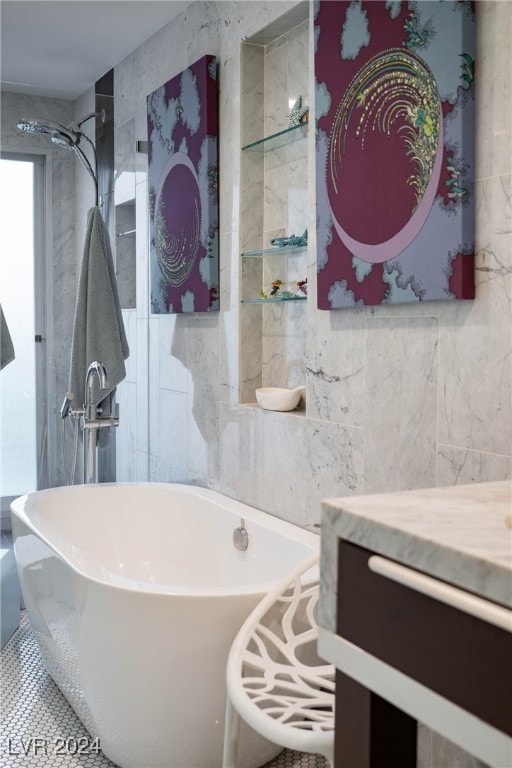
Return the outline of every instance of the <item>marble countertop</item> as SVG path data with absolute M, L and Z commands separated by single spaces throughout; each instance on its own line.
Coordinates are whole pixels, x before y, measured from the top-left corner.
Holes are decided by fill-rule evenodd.
M 512 481 L 495 482 L 324 500 L 322 513 L 320 625 L 334 633 L 336 624 L 336 595 L 338 538 L 344 539 L 508 607 L 512 607 Z

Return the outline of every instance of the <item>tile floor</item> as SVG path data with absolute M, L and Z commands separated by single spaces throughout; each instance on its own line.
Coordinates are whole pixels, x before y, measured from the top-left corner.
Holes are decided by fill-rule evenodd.
M 102 753 L 95 754 L 88 734 L 70 706 L 44 668 L 37 645 L 30 628 L 26 612 L 22 610 L 22 618 L 20 627 L 0 653 L 0 768 L 116 768 Z M 327 768 L 324 757 L 314 756 L 285 750 L 264 768 Z M 71 752 L 81 745 L 89 746 L 89 754 L 76 755 Z M 55 754 L 60 748 L 66 754 Z M 31 737 L 40 741 L 30 741 Z

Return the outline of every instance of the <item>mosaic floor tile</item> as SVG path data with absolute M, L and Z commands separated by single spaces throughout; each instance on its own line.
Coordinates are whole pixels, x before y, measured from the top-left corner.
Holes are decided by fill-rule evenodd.
M 78 718 L 45 669 L 25 611 L 22 611 L 21 625 L 0 653 L 0 768 L 117 768 L 114 764 L 101 754 L 94 751 L 94 743 Z M 327 764 L 324 758 L 288 750 L 284 750 L 264 768 L 326 768 Z M 80 749 L 87 753 L 75 754 Z

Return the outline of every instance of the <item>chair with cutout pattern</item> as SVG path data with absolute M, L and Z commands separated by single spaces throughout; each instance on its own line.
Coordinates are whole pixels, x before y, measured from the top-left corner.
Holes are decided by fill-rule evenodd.
M 236 768 L 236 759 L 240 718 L 267 739 L 289 749 L 324 755 L 332 767 L 334 746 L 334 667 L 319 658 L 316 651 L 318 628 L 316 615 L 319 591 L 318 558 L 317 553 L 304 561 L 264 597 L 242 626 L 231 647 L 227 667 L 227 700 L 223 768 Z

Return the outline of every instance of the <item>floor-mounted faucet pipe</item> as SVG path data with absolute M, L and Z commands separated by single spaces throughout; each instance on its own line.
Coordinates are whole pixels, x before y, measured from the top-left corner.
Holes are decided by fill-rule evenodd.
M 97 430 L 100 425 L 97 412 L 97 405 L 93 399 L 93 385 L 95 375 L 99 381 L 100 390 L 105 392 L 108 388 L 108 380 L 106 368 L 102 363 L 95 361 L 90 364 L 86 374 L 84 400 L 84 414 L 82 418 L 84 458 L 84 483 L 87 484 L 97 482 L 97 463 L 96 459 L 97 441 Z

